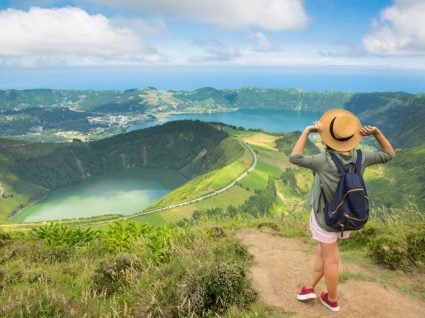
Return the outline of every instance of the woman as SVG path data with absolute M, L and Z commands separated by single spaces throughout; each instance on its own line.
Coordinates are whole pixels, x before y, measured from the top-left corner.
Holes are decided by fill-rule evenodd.
M 345 165 L 356 162 L 356 153 L 355 149 L 363 136 L 374 136 L 381 147 L 380 151 L 374 152 L 362 151 L 362 175 L 366 167 L 374 164 L 385 163 L 395 157 L 394 149 L 379 129 L 371 126 L 362 127 L 357 117 L 350 112 L 342 109 L 336 109 L 326 112 L 314 125 L 306 127 L 296 143 L 290 156 L 290 161 L 299 166 L 312 169 L 315 175 L 308 201 L 312 207 L 310 219 L 310 227 L 313 239 L 319 241 L 316 253 L 314 269 L 310 281 L 303 286 L 297 297 L 300 302 L 316 298 L 314 288 L 324 275 L 327 292 L 321 292 L 320 301 L 329 309 L 333 311 L 340 311 L 337 293 L 337 286 L 339 274 L 339 265 L 340 257 L 338 247 L 339 240 L 349 237 L 350 231 L 336 232 L 325 224 L 323 208 L 325 201 L 329 202 L 334 198 L 340 175 L 329 153 L 334 152 Z M 303 156 L 304 147 L 310 133 L 319 132 L 323 142 L 326 146 L 326 152 L 311 156 Z

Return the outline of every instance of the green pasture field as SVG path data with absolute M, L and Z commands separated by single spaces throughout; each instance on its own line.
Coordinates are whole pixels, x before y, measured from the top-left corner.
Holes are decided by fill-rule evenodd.
M 173 190 L 154 204 L 147 208 L 147 210 L 160 207 L 164 207 L 176 203 L 197 198 L 201 196 L 215 191 L 227 185 L 243 173 L 250 165 L 239 159 L 224 167 L 194 178 L 177 189 Z
M 157 213 L 136 217 L 130 220 L 138 221 L 142 223 L 159 224 L 172 223 L 184 218 L 190 218 L 194 210 L 203 210 L 218 207 L 224 209 L 231 205 L 237 206 L 241 204 L 252 195 L 252 193 L 237 185 L 235 185 L 228 190 L 219 194 L 201 201 L 188 205 L 173 208 Z

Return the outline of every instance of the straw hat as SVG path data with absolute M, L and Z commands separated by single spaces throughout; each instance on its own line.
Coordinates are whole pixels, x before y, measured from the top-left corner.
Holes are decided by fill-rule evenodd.
M 359 120 L 355 115 L 348 111 L 343 109 L 334 109 L 328 111 L 322 115 L 320 121 L 323 125 L 323 129 L 320 133 L 323 142 L 332 149 L 339 151 L 348 151 L 355 148 L 360 142 L 362 137 L 359 132 L 361 128 L 361 124 Z

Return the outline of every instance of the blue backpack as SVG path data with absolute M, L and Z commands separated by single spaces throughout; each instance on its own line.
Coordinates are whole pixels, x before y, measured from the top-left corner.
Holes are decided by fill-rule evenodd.
M 355 169 L 353 173 L 348 172 L 348 166 L 344 166 L 343 162 L 339 159 L 335 153 L 330 152 L 331 157 L 339 171 L 341 175 L 340 180 L 337 186 L 335 197 L 331 202 L 326 202 L 326 198 L 324 209 L 325 223 L 336 231 L 355 230 L 361 229 L 367 222 L 369 215 L 369 208 L 368 197 L 364 181 L 361 172 L 362 152 L 357 150 L 357 157 L 355 165 Z

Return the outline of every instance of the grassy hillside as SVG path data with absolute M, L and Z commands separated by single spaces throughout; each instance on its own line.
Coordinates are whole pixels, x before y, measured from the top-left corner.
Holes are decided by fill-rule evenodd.
M 257 154 L 259 162 L 255 170 L 238 186 L 216 196 L 195 204 L 135 218 L 133 222 L 119 222 L 92 227 L 45 225 L 35 231 L 0 233 L 0 248 L 2 259 L 0 270 L 0 286 L 1 316 L 46 317 L 62 316 L 73 317 L 214 317 L 238 318 L 245 317 L 284 317 L 292 315 L 277 308 L 265 306 L 260 300 L 248 273 L 253 261 L 248 249 L 237 237 L 241 230 L 264 230 L 278 237 L 307 242 L 310 251 L 315 250 L 308 231 L 309 210 L 304 204 L 312 179 L 312 172 L 289 165 L 287 151 L 296 134 L 269 135 L 262 132 L 245 132 L 227 128 L 222 130 L 203 124 L 202 128 L 225 133 L 218 145 L 230 157 L 237 156 L 241 159 L 193 179 L 186 186 L 219 186 L 243 165 L 249 166 L 249 157 L 243 155 L 244 148 L 237 149 L 238 141 L 228 137 L 226 131 L 250 144 Z M 380 283 L 418 301 L 424 301 L 425 263 L 425 218 L 423 212 L 414 206 L 406 206 L 396 209 L 383 208 L 379 205 L 371 210 L 371 219 L 366 228 L 341 244 L 341 251 L 345 266 L 341 278 L 341 284 L 348 281 L 358 284 Z M 366 176 L 370 198 L 381 203 L 412 202 L 414 198 L 406 196 L 412 190 L 421 201 L 424 151 L 420 146 L 398 152 L 398 157 L 389 164 L 368 168 Z M 15 147 L 17 154 L 31 144 L 5 140 L 2 146 Z M 47 154 L 52 150 L 47 144 L 45 148 L 31 148 L 35 157 Z M 199 152 L 181 169 L 187 169 L 192 164 L 198 168 Z M 108 139 L 99 147 L 107 149 L 114 139 Z M 128 136 L 116 136 L 121 144 L 126 144 Z M 182 199 L 177 191 L 166 200 Z M 2 165 L 12 164 L 3 155 L 0 159 Z M 412 173 L 416 178 L 409 189 Z M 318 150 L 311 144 L 311 154 Z M 180 131 L 185 140 L 190 138 Z M 55 151 L 64 146 L 57 144 Z M 168 145 L 173 146 L 168 136 Z
M 244 203 L 223 208 L 213 206 L 195 210 L 191 217 L 181 220 L 176 225 L 152 226 L 135 222 L 119 222 L 111 224 L 99 232 L 90 228 L 78 228 L 49 224 L 35 231 L 18 234 L 0 233 L 0 249 L 2 253 L 2 263 L 0 269 L 1 305 L 0 312 L 1 316 L 46 317 L 64 316 L 69 317 L 202 317 L 287 317 L 288 313 L 276 308 L 268 307 L 259 301 L 248 272 L 254 261 L 247 248 L 237 237 L 238 232 L 247 229 L 272 233 L 277 237 L 307 242 L 311 257 L 315 244 L 308 239 L 308 209 L 294 210 L 287 214 L 274 214 L 278 198 L 274 181 L 281 181 L 281 186 L 291 188 L 291 174 L 287 172 L 282 180 L 271 180 L 264 189 L 249 197 Z M 388 213 L 384 219 L 373 209 L 370 222 L 364 230 L 353 234 L 351 239 L 341 244 L 342 256 L 346 265 L 340 279 L 341 284 L 347 281 L 381 283 L 419 301 L 424 301 L 425 219 L 416 214 L 411 219 L 395 217 Z M 359 268 L 362 275 L 352 271 Z M 308 254 L 298 261 L 305 261 Z
M 423 145 L 425 138 L 425 131 L 423 128 L 423 120 L 425 117 L 425 94 L 419 94 L 415 95 L 399 92 L 401 93 L 363 93 L 354 95 L 344 106 L 347 109 L 359 115 L 363 123 L 377 126 L 386 134 L 396 147 L 404 148 Z
M 384 166 L 377 166 L 369 168 L 369 172 L 366 176 L 368 188 L 370 188 L 373 194 L 372 198 L 375 205 L 382 205 L 389 207 L 400 208 L 410 204 L 418 206 L 421 210 L 425 211 L 425 146 L 420 146 L 407 149 L 402 149 L 397 152 L 397 157 Z
M 44 197 L 48 191 L 77 182 L 94 175 L 110 170 L 128 169 L 141 167 L 158 168 L 167 168 L 179 170 L 189 178 L 214 170 L 230 163 L 243 153 L 244 149 L 237 141 L 229 137 L 227 133 L 207 124 L 197 121 L 178 121 L 142 130 L 114 136 L 109 138 L 87 143 L 80 142 L 66 143 L 26 143 L 0 139 L 0 172 L 0 184 L 3 189 L 1 211 L 3 217 L 27 204 L 30 200 L 34 200 Z
M 286 155 L 290 155 L 292 151 L 293 147 L 301 134 L 301 132 L 290 132 L 292 133 L 288 133 L 280 134 L 284 137 L 282 137 L 277 140 L 276 141 L 276 145 L 279 150 L 284 152 Z M 319 149 L 315 146 L 313 142 L 309 140 L 308 139 L 306 145 L 305 143 L 304 153 L 307 155 L 312 155 L 318 153 L 319 153 Z

